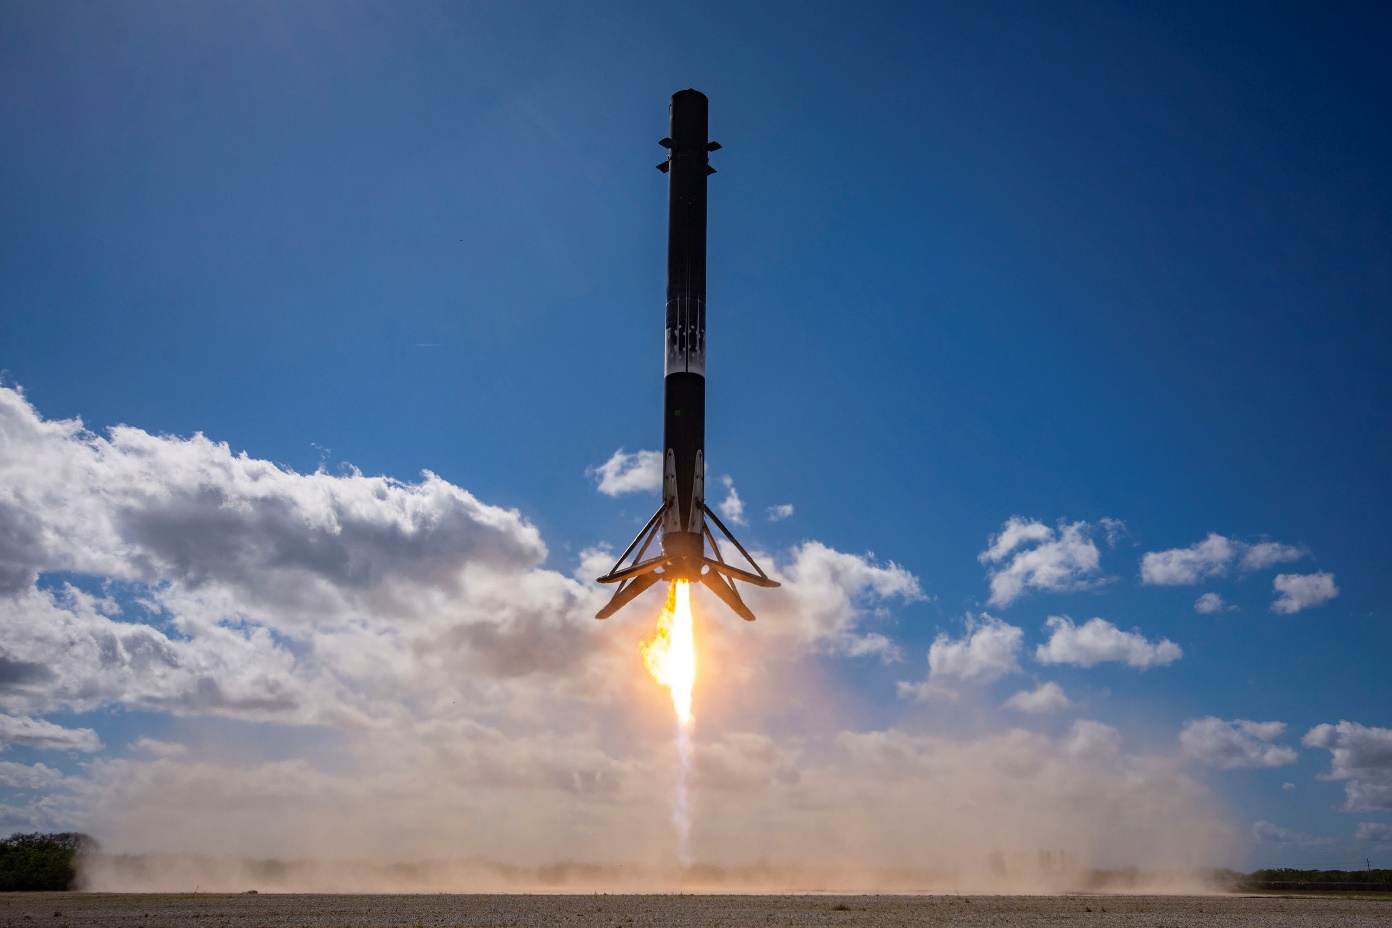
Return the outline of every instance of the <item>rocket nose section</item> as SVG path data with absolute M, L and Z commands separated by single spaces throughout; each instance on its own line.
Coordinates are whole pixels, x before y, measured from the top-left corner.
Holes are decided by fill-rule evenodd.
M 671 100 L 672 104 L 676 105 L 679 100 L 685 103 L 699 104 L 703 109 L 708 107 L 709 101 L 705 94 L 693 88 L 688 88 L 676 92 L 672 95 Z
M 708 122 L 709 100 L 703 93 L 693 89 L 686 89 L 673 94 L 670 103 L 670 138 L 674 140 L 677 148 L 704 148 L 708 140 Z

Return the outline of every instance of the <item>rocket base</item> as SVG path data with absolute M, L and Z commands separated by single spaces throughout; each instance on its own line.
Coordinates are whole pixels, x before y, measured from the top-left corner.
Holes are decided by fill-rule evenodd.
M 735 584 L 735 580 L 766 588 L 776 588 L 782 584 L 770 578 L 713 512 L 702 503 L 704 514 L 739 552 L 753 571 L 727 563 L 716 537 L 706 524 L 703 536 L 688 532 L 672 532 L 661 535 L 662 554 L 644 559 L 648 549 L 659 534 L 667 506 L 665 502 L 648 521 L 607 574 L 596 580 L 601 583 L 619 583 L 608 604 L 596 614 L 596 619 L 606 619 L 659 581 L 685 580 L 704 584 L 729 607 L 747 621 L 754 621 L 756 617 L 743 601 Z M 707 542 L 713 557 L 706 555 Z

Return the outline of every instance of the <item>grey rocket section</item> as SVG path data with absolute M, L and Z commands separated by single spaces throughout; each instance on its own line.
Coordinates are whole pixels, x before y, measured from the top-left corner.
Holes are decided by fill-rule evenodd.
M 743 619 L 755 619 L 740 596 L 734 580 L 770 587 L 777 587 L 705 503 L 706 262 L 707 178 L 716 171 L 709 163 L 709 153 L 722 147 L 708 138 L 708 101 L 704 94 L 690 88 L 672 95 L 670 107 L 670 135 L 660 141 L 669 155 L 657 168 L 668 175 L 668 231 L 667 284 L 664 341 L 664 407 L 662 504 L 601 583 L 619 583 L 610 602 L 596 617 L 607 618 L 658 581 L 681 580 L 703 583 Z M 709 522 L 741 553 L 752 571 L 727 563 Z M 660 553 L 646 557 L 654 541 L 659 539 Z

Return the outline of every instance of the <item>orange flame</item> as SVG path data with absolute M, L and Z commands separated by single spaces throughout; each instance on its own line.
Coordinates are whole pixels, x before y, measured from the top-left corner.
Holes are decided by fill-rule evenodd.
M 671 584 L 668 598 L 653 639 L 642 645 L 642 653 L 649 672 L 657 682 L 669 688 L 678 719 L 682 726 L 690 725 L 692 695 L 696 674 L 696 665 L 689 583 L 679 579 Z

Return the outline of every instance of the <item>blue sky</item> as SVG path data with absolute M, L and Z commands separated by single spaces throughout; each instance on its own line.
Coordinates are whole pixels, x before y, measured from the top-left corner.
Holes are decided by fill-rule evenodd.
M 767 804 L 795 768 L 827 817 L 880 772 L 847 744 L 899 743 L 920 768 L 955 751 L 982 764 L 1004 743 L 1075 759 L 1112 751 L 1088 776 L 1167 764 L 1162 791 L 1196 820 L 1225 823 L 1193 858 L 1242 865 L 1392 866 L 1392 637 L 1383 603 L 1392 463 L 1392 294 L 1385 18 L 1351 4 L 1312 11 L 1268 4 L 834 5 L 719 4 L 7 4 L 0 11 L 0 367 L 6 374 L 5 525 L 7 686 L 5 827 L 85 827 L 119 848 L 217 848 L 225 835 L 121 818 L 157 789 L 196 797 L 252 768 L 361 784 L 386 718 L 423 752 L 447 725 L 462 752 L 495 742 L 522 769 L 589 772 L 618 792 L 668 750 L 660 700 L 631 652 L 647 618 L 591 629 L 598 546 L 622 546 L 656 503 L 654 492 L 598 493 L 599 466 L 658 445 L 666 187 L 657 165 L 670 93 L 692 85 L 710 96 L 717 173 L 710 184 L 708 460 L 743 500 L 747 537 L 790 581 L 748 630 L 708 605 L 710 686 L 696 700 L 708 757 L 773 770 L 739 796 Z M 584 796 L 508 796 L 544 817 L 501 856 L 581 858 L 600 837 Z M 753 854 L 714 784 L 702 813 L 699 776 L 695 846 L 711 857 Z M 1107 837 L 1063 835 L 1104 867 L 1146 845 L 1144 816 Z M 1055 847 L 1048 820 L 1018 826 L 1002 811 L 999 842 Z M 899 837 L 865 838 L 865 858 L 933 863 Z M 895 797 L 931 818 L 940 770 Z M 456 826 L 481 842 L 498 827 L 461 797 Z M 767 826 L 795 838 L 829 833 L 789 812 Z M 372 642 L 396 641 L 390 680 L 372 676 Z M 276 810 L 252 789 L 221 807 Z M 1003 706 L 1017 691 L 1037 694 L 1034 713 Z

